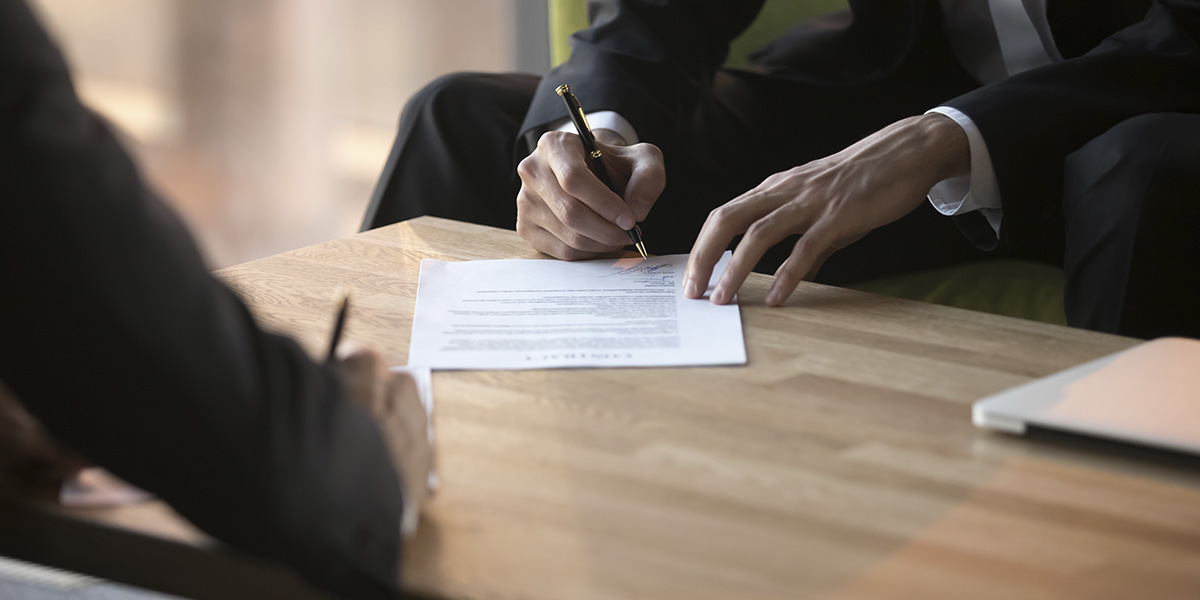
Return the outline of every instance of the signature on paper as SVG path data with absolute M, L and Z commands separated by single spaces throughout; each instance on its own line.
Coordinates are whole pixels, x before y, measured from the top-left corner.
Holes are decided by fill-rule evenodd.
M 604 275 L 599 278 L 619 278 L 626 281 L 635 282 L 647 286 L 674 286 L 675 280 L 675 270 L 673 264 L 664 264 L 648 265 L 642 264 Z

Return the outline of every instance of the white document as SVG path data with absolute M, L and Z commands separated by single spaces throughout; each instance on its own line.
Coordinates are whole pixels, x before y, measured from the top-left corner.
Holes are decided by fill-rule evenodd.
M 436 369 L 529 369 L 575 367 L 649 367 L 744 364 L 746 360 L 739 309 L 736 304 L 718 306 L 705 299 L 686 299 L 682 293 L 687 254 L 647 258 L 633 258 L 575 262 L 551 260 L 502 260 L 459 262 L 422 260 L 408 364 Z M 709 286 L 710 292 L 731 257 L 727 251 L 715 268 Z

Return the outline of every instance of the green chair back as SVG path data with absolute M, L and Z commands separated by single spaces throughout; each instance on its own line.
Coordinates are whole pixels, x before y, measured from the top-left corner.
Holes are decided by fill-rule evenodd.
M 748 55 L 805 18 L 845 8 L 847 0 L 767 0 L 757 18 L 743 34 L 732 42 L 727 66 L 742 66 L 746 64 Z M 549 0 L 549 16 L 552 64 L 557 65 L 569 58 L 570 48 L 568 39 L 571 34 L 587 26 L 586 0 Z

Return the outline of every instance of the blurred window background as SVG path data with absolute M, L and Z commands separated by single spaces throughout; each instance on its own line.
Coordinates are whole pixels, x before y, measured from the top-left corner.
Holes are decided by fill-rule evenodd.
M 214 269 L 354 233 L 389 150 L 401 107 L 416 90 L 439 75 L 457 70 L 544 72 L 548 65 L 545 0 L 30 0 L 66 54 L 82 99 L 112 122 L 141 166 L 144 175 L 189 222 Z

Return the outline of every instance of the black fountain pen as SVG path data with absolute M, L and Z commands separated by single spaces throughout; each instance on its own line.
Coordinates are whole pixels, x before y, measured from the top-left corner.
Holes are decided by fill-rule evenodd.
M 563 98 L 568 110 L 569 115 L 579 135 L 590 160 L 590 167 L 597 177 L 613 192 L 621 197 L 621 192 L 616 188 L 608 172 L 602 157 L 602 153 L 596 143 L 595 138 L 588 124 L 583 110 L 577 99 L 570 91 L 569 85 L 564 84 L 556 88 L 556 92 Z M 632 242 L 643 258 L 649 258 L 641 235 L 640 228 L 635 224 L 633 228 L 627 231 Z

